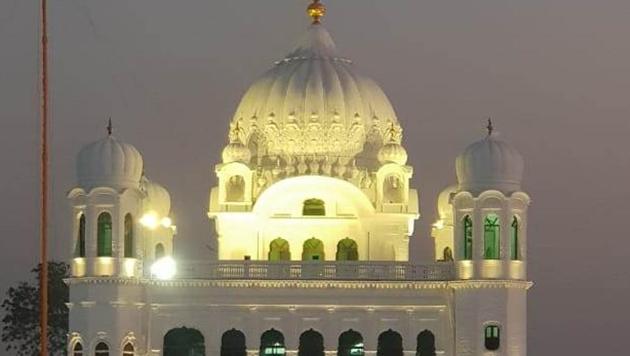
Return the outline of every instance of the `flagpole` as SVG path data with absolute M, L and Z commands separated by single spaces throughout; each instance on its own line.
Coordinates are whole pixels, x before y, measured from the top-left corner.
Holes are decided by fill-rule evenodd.
M 41 43 L 40 54 L 41 60 L 40 77 L 41 81 L 40 86 L 40 159 L 40 257 L 40 356 L 48 356 L 48 289 L 47 238 L 48 202 L 48 94 L 48 46 L 47 23 L 47 0 L 41 0 L 40 26 L 41 38 Z

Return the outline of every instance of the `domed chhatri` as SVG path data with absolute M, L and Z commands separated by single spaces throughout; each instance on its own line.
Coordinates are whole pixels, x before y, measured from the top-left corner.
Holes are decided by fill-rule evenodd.
M 229 144 L 223 149 L 222 154 L 223 163 L 240 162 L 246 164 L 250 162 L 251 156 L 251 152 L 248 147 L 243 144 L 240 137 L 242 135 L 242 131 L 239 126 L 238 122 L 230 129 L 229 140 Z
M 130 188 L 138 188 L 143 168 L 143 159 L 140 153 L 134 146 L 120 141 L 111 135 L 111 126 L 107 129 L 110 133 L 107 137 L 89 144 L 82 148 L 77 157 L 77 175 L 79 186 L 86 190 L 101 186 L 113 187 L 117 189 Z
M 350 60 L 338 56 L 335 44 L 327 30 L 321 25 L 316 24 L 309 27 L 306 34 L 290 53 L 251 85 L 244 95 L 233 117 L 232 124 L 238 123 L 242 131 L 242 143 L 251 148 L 251 155 L 264 165 L 267 158 L 273 165 L 279 157 L 284 162 L 294 162 L 306 157 L 333 162 L 340 160 L 344 165 L 358 158 L 358 164 L 363 165 L 367 162 L 376 163 L 378 150 L 386 141 L 385 137 L 387 130 L 392 124 L 399 128 L 397 117 L 389 99 L 373 80 L 357 73 Z
M 322 17 L 323 18 L 324 17 L 326 13 L 326 9 L 325 5 L 320 2 L 320 0 L 313 0 L 313 1 L 307 8 L 307 13 L 313 20 L 313 24 L 319 24 Z
M 147 212 L 152 212 L 161 217 L 169 216 L 171 204 L 171 200 L 170 195 L 166 188 L 156 182 L 149 180 L 146 176 L 142 178 L 140 187 L 142 191 L 144 191 L 146 195 L 146 199 L 144 203 L 144 210 Z
M 499 137 L 490 124 L 488 128 L 488 134 L 485 138 L 470 145 L 456 160 L 456 172 L 460 190 L 465 190 L 476 194 L 488 190 L 498 190 L 506 194 L 520 190 L 524 167 L 524 160 L 517 150 Z
M 381 164 L 394 163 L 400 165 L 405 165 L 407 161 L 408 157 L 407 153 L 404 147 L 400 143 L 401 138 L 402 140 L 402 135 L 399 129 L 398 129 L 392 124 L 388 132 L 389 138 L 389 142 L 383 146 L 381 148 L 378 153 L 378 159 Z

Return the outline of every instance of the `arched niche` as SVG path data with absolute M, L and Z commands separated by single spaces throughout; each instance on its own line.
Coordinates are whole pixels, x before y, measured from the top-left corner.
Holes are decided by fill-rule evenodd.
M 320 240 L 314 237 L 312 237 L 304 242 L 303 247 L 302 256 L 302 260 L 304 261 L 321 260 L 325 260 L 324 243 Z
M 205 356 L 205 341 L 204 337 L 200 331 L 192 328 L 181 327 L 179 328 L 171 329 L 165 334 L 163 342 L 163 356 L 179 356 L 183 355 L 190 356 Z

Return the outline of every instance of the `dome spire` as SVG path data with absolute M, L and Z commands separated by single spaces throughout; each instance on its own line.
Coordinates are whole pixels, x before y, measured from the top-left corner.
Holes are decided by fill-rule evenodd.
M 108 124 L 106 128 L 107 130 L 108 136 L 111 136 L 113 131 L 113 129 L 111 117 L 109 117 L 108 122 Z
M 313 0 L 311 4 L 307 7 L 307 13 L 313 20 L 312 24 L 320 24 L 320 19 L 323 18 L 326 13 L 326 9 L 325 5 L 320 2 L 320 0 Z
M 488 117 L 487 122 L 488 122 L 486 127 L 488 135 L 489 136 L 491 136 L 494 130 L 494 126 L 493 126 L 491 117 Z

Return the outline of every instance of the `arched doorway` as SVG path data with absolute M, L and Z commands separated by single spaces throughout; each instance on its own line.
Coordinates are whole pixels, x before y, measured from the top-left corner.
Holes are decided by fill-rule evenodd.
M 397 332 L 390 329 L 379 335 L 378 340 L 377 352 L 377 356 L 403 356 L 403 352 L 402 339 L 401 335 Z
M 221 356 L 247 356 L 246 347 L 246 339 L 244 333 L 236 329 L 232 329 L 227 331 L 222 335 L 221 344 Z
M 261 340 L 259 354 L 261 356 L 282 356 L 286 355 L 286 351 L 284 342 L 284 338 L 283 334 L 279 331 L 272 328 L 272 329 L 265 331 L 261 336 Z
M 338 356 L 364 356 L 364 346 L 363 339 L 362 335 L 358 332 L 351 329 L 344 332 L 339 336 L 338 347 Z
M 358 246 L 355 240 L 346 237 L 338 242 L 337 246 L 336 261 L 354 261 L 358 260 Z
M 268 257 L 268 261 L 290 261 L 291 257 L 289 242 L 286 240 L 279 237 L 271 241 L 269 248 Z
M 303 261 L 320 260 L 325 260 L 324 245 L 322 241 L 314 237 L 312 237 L 304 242 L 303 246 L 302 259 Z
M 299 345 L 298 356 L 324 356 L 324 343 L 323 336 L 318 332 L 312 329 L 310 329 L 300 334 Z
M 240 202 L 244 201 L 245 191 L 245 181 L 243 177 L 239 175 L 235 175 L 230 177 L 227 182 L 226 187 L 226 201 L 231 202 Z
M 163 353 L 164 356 L 205 356 L 205 345 L 204 336 L 196 329 L 182 327 L 169 330 L 164 336 Z
M 424 330 L 418 334 L 417 339 L 417 349 L 416 356 L 436 356 L 435 341 L 435 337 L 433 333 L 428 330 Z

